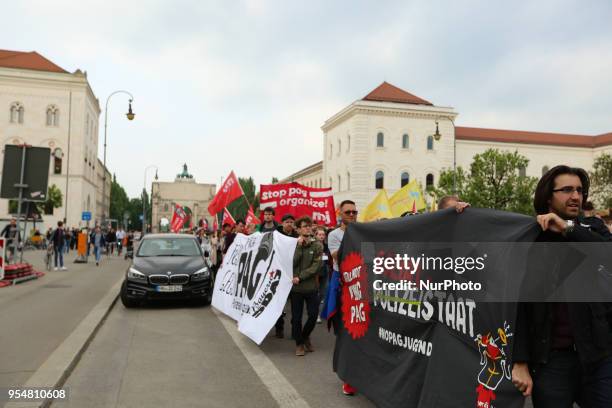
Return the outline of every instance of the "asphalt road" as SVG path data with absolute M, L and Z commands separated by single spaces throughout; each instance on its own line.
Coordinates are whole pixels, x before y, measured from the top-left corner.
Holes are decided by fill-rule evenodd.
M 12 286 L 0 288 L 0 387 L 22 386 L 47 358 L 65 339 L 118 280 L 122 278 L 127 266 L 127 261 L 117 257 L 104 257 L 100 266 L 96 267 L 91 258 L 89 264 L 73 264 L 75 252 L 71 252 L 65 259 L 67 271 L 49 271 L 42 278 Z M 33 264 L 36 270 L 43 270 L 43 250 L 32 250 L 24 253 L 24 260 Z

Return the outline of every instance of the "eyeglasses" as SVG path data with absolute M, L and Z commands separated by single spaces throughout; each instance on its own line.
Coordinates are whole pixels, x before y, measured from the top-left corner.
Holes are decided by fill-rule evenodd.
M 358 211 L 354 210 L 349 210 L 342 212 L 346 215 L 357 215 L 358 213 Z
M 582 187 L 565 186 L 565 187 L 560 188 L 551 190 L 554 192 L 561 192 L 568 195 L 572 194 L 575 192 L 582 195 L 584 191 Z

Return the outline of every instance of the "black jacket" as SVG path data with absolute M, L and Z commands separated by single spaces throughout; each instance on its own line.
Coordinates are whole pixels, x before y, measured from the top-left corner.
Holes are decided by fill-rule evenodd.
M 589 369 L 608 356 L 612 355 L 612 303 L 601 303 L 597 302 L 579 303 L 567 303 L 570 324 L 575 346 L 584 369 Z M 513 362 L 530 362 L 530 368 L 537 370 L 538 365 L 547 363 L 551 349 L 553 322 L 554 318 L 553 309 L 554 303 L 520 303 L 518 307 L 513 354 Z M 550 242 L 602 242 L 610 240 L 593 232 L 578 223 L 573 232 L 568 233 L 567 237 L 548 231 L 541 234 L 537 241 Z
M 63 246 L 66 240 L 66 231 L 63 229 L 57 228 L 52 234 L 51 241 L 52 239 L 53 245 L 57 248 L 59 248 Z

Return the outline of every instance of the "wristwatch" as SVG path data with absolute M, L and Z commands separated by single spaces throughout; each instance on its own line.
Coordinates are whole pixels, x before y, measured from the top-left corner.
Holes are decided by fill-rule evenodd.
M 573 220 L 566 220 L 566 227 L 564 231 L 564 235 L 566 236 L 569 233 L 573 232 L 575 227 L 575 221 Z

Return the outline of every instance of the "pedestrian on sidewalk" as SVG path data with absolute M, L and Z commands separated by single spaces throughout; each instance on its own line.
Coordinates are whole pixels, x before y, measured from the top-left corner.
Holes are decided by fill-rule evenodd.
M 91 236 L 91 243 L 94 249 L 94 253 L 96 262 L 96 266 L 99 266 L 101 256 L 102 248 L 106 247 L 106 242 L 103 234 L 99 226 L 97 226 Z
M 62 270 L 68 270 L 64 265 L 64 248 L 68 243 L 66 235 L 66 231 L 64 229 L 62 221 L 58 221 L 56 230 L 53 232 L 51 240 L 53 242 L 54 256 L 54 270 L 57 271 L 59 266 Z
M 317 276 L 319 272 L 323 250 L 323 245 L 312 237 L 312 220 L 306 216 L 298 219 L 295 223 L 299 235 L 293 261 L 293 286 L 290 294 L 292 319 L 291 317 L 292 334 L 296 344 L 296 356 L 304 356 L 306 351 L 311 352 L 315 351 L 309 337 L 315 326 L 319 308 L 319 301 L 317 283 Z M 306 303 L 307 313 L 307 321 L 302 328 L 303 303 Z

